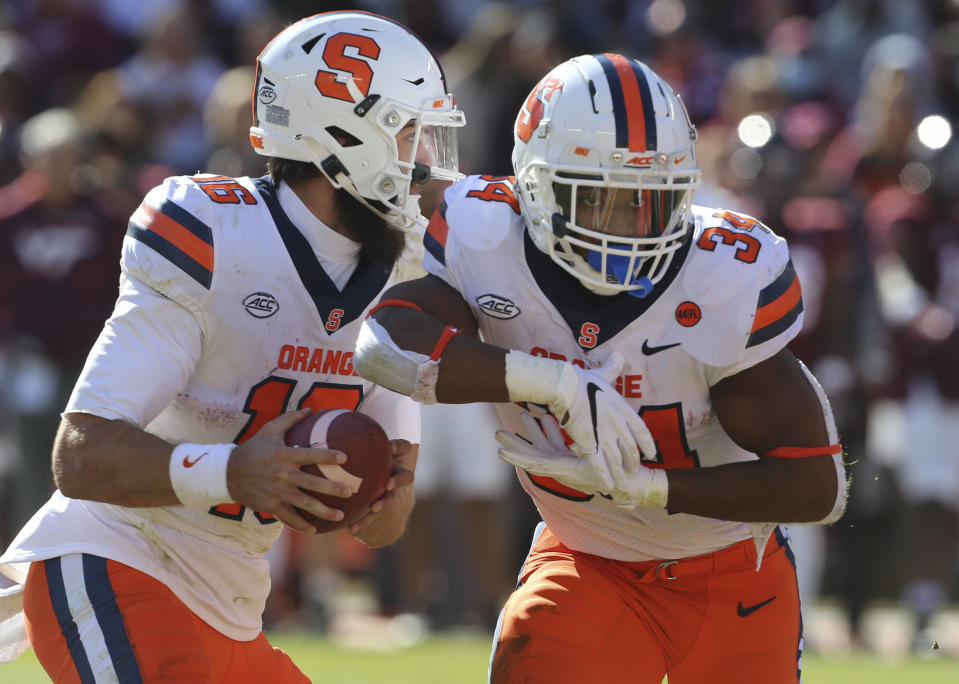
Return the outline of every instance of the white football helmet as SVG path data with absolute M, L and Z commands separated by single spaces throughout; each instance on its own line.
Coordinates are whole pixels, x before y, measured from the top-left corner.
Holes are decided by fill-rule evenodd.
M 575 57 L 551 70 L 532 91 L 515 121 L 512 159 L 519 202 L 531 236 L 537 247 L 593 291 L 606 295 L 626 291 L 642 298 L 665 273 L 675 252 L 682 247 L 690 226 L 692 198 L 702 176 L 695 162 L 696 132 L 681 101 L 668 84 L 643 63 L 614 53 Z
M 455 181 L 459 178 L 455 128 L 465 125 L 465 119 L 447 90 L 445 76 L 436 58 L 419 38 L 403 25 L 377 15 L 358 11 L 335 11 L 315 15 L 294 23 L 275 37 L 259 54 L 253 96 L 254 125 L 250 129 L 251 145 L 262 155 L 314 163 L 336 188 L 342 187 L 376 213 L 404 229 L 428 223 L 418 205 L 419 196 L 411 193 L 411 182 L 422 185 L 430 178 Z M 396 135 L 413 121 L 399 146 Z M 385 213 L 370 202 L 379 202 L 387 208 Z

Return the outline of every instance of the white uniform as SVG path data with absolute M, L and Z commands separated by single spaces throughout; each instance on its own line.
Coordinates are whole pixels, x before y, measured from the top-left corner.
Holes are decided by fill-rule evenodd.
M 367 311 L 388 283 L 389 275 L 381 265 L 358 262 L 359 246 L 320 223 L 285 184 L 277 189 L 268 179 L 205 176 L 170 178 L 149 193 L 131 219 L 123 247 L 120 299 L 93 349 L 66 410 L 128 421 L 172 443 L 239 443 L 286 410 L 302 407 L 359 409 L 377 419 L 390 437 L 419 442 L 419 412 L 414 402 L 357 377 L 351 364 L 356 335 Z M 261 616 L 269 588 L 268 562 L 263 557 L 282 530 L 279 520 L 232 503 L 203 511 L 183 507 L 131 508 L 68 498 L 57 492 L 35 515 L 0 559 L 0 571 L 19 582 L 25 578 L 26 562 L 72 553 L 88 553 L 114 559 L 158 578 L 207 624 L 238 641 L 254 639 L 261 630 Z
M 658 445 L 658 459 L 667 468 L 706 467 L 758 458 L 735 444 L 720 425 L 710 403 L 709 388 L 726 377 L 772 356 L 797 334 L 802 324 L 802 299 L 785 242 L 756 221 L 740 215 L 694 206 L 694 233 L 650 295 L 641 299 L 625 294 L 605 298 L 590 292 L 532 245 L 506 179 L 474 175 L 446 190 L 445 202 L 427 230 L 425 268 L 458 290 L 471 307 L 485 341 L 498 346 L 598 367 L 614 349 L 622 353 L 627 362 L 616 385 L 648 425 Z M 601 496 L 580 493 L 556 482 L 517 471 L 521 482 L 553 533 L 571 549 L 624 561 L 680 558 L 709 553 L 750 537 L 749 525 L 652 509 L 624 510 Z M 522 433 L 520 405 L 502 404 L 497 407 L 505 429 Z

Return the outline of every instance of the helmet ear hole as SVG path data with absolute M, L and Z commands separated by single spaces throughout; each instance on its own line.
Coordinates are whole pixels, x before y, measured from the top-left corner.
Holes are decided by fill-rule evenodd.
M 355 136 L 341 128 L 336 126 L 329 126 L 324 129 L 343 147 L 345 148 L 363 145 L 362 141 Z

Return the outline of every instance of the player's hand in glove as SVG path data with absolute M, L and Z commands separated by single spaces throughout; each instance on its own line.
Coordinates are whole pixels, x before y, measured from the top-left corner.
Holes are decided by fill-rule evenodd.
M 601 367 L 590 371 L 568 363 L 557 386 L 556 398 L 548 405 L 573 442 L 572 450 L 591 464 L 600 475 L 606 488 L 610 489 L 628 474 L 638 471 L 642 466 L 640 452 L 650 459 L 655 457 L 656 447 L 652 436 L 644 422 L 612 385 L 622 370 L 624 360 L 621 354 L 613 352 Z
M 607 486 L 602 476 L 590 462 L 576 455 L 566 444 L 558 425 L 552 417 L 544 415 L 539 424 L 529 414 L 523 413 L 521 418 L 532 442 L 506 430 L 498 430 L 495 437 L 501 446 L 499 454 L 503 460 L 533 474 L 549 477 L 582 492 L 608 494 L 617 505 L 630 508 L 642 506 L 664 508 L 668 497 L 668 483 L 665 471 L 649 468 L 641 464 L 635 472 L 627 473 L 613 489 Z
M 506 378 L 510 400 L 546 404 L 573 441 L 572 450 L 591 464 L 600 478 L 606 490 L 611 490 L 630 473 L 640 470 L 640 452 L 648 459 L 654 458 L 656 451 L 655 443 L 645 423 L 612 385 L 623 368 L 624 358 L 614 351 L 600 368 L 587 370 L 570 363 L 534 357 L 514 350 L 507 355 Z

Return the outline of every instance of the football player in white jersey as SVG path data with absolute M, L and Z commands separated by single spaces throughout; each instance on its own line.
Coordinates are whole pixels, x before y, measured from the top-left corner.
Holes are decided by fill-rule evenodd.
M 272 648 L 263 634 L 261 616 L 270 586 L 266 554 L 284 524 L 306 533 L 316 528 L 298 509 L 322 521 L 342 519 L 342 512 L 320 503 L 305 490 L 347 497 L 347 486 L 300 470 L 310 462 L 336 469 L 345 455 L 322 448 L 288 448 L 283 441 L 286 430 L 315 409 L 356 409 L 376 418 L 391 438 L 395 466 L 385 494 L 349 532 L 372 547 L 390 543 L 401 535 L 413 503 L 412 478 L 419 438 L 419 414 L 416 402 L 356 376 L 352 350 L 365 313 L 387 285 L 410 226 L 425 225 L 416 194 L 430 178 L 457 180 L 455 131 L 465 120 L 454 104 L 438 62 L 421 40 L 400 24 L 372 14 L 351 11 L 318 14 L 289 26 L 258 57 L 250 141 L 267 159 L 268 175 L 258 179 L 204 175 L 171 177 L 149 192 L 130 220 L 124 244 L 119 299 L 91 353 L 62 418 L 52 457 L 58 490 L 0 557 L 0 571 L 26 585 L 22 595 L 28 636 L 43 667 L 55 682 L 309 682 L 284 652 Z
M 803 645 L 794 563 L 781 522 L 828 523 L 841 516 L 847 494 L 840 447 L 827 399 L 811 374 L 785 347 L 803 323 L 801 293 L 785 242 L 753 217 L 692 204 L 701 173 L 695 164 L 695 130 L 672 88 L 643 63 L 618 54 L 580 56 L 553 69 L 533 90 L 515 121 L 513 162 L 515 177 L 471 176 L 448 189 L 426 232 L 425 277 L 392 287 L 365 323 L 357 344 L 358 373 L 424 402 L 495 402 L 505 430 L 497 431 L 501 457 L 510 462 L 544 519 L 499 621 L 490 668 L 491 682 L 623 682 L 659 684 L 667 673 L 670 683 L 798 682 Z

